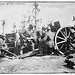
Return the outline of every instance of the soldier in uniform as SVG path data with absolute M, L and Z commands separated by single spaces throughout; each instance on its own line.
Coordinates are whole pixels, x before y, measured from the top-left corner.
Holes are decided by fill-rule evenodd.
M 5 43 L 6 39 L 5 36 L 1 35 L 0 36 L 0 54 L 6 54 L 6 52 L 4 51 L 8 50 L 7 44 Z
M 54 47 L 54 39 L 55 33 L 52 32 L 50 27 L 48 27 L 47 31 L 46 31 L 44 36 L 41 41 L 40 40 L 39 46 L 40 50 L 39 48 L 40 54 L 52 54 Z

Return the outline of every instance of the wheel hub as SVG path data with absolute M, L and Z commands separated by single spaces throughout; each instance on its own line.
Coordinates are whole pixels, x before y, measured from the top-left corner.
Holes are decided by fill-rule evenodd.
M 68 45 L 71 41 L 71 39 L 70 38 L 66 38 L 66 42 Z

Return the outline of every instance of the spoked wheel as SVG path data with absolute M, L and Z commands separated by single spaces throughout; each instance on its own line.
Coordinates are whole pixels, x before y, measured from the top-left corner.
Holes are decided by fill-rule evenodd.
M 75 43 L 74 38 L 75 38 L 74 31 L 75 31 L 74 27 L 63 27 L 65 28 L 60 28 L 57 32 L 55 38 L 55 46 L 58 51 L 62 54 L 65 54 L 67 50 L 68 51 L 69 51 L 71 47 L 72 51 L 75 47 L 75 45 L 74 47 Z M 72 33 L 72 31 L 73 31 L 73 32 Z

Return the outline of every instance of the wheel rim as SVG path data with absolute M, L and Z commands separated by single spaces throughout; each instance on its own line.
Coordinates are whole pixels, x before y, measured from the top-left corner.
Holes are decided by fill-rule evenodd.
M 63 27 L 65 28 L 60 28 L 57 32 L 55 38 L 55 46 L 58 51 L 62 54 L 63 54 L 68 50 L 71 45 L 72 49 L 73 47 L 72 43 L 73 37 L 71 37 L 71 33 L 70 28 L 72 27 Z

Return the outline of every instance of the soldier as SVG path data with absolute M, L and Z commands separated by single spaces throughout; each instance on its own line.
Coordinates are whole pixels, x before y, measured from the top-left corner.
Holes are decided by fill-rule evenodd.
M 5 36 L 0 35 L 0 53 L 2 54 L 6 54 L 6 52 L 4 51 L 8 50 L 7 44 L 5 43 L 6 39 Z
M 50 54 L 51 52 L 51 55 L 54 49 L 54 39 L 55 33 L 52 32 L 50 27 L 48 27 L 47 30 L 46 34 L 45 32 L 45 37 L 42 39 L 45 41 L 46 45 L 46 50 L 47 54 Z

